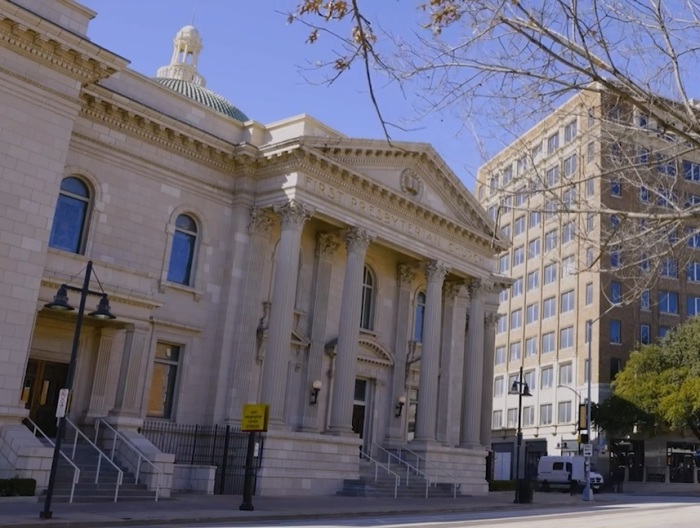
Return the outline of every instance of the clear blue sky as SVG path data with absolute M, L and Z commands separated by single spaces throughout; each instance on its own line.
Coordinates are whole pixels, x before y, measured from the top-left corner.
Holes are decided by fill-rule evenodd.
M 265 123 L 302 113 L 307 113 L 345 134 L 355 137 L 382 138 L 383 133 L 371 103 L 359 64 L 331 86 L 321 83 L 323 76 L 311 64 L 332 57 L 330 37 L 323 36 L 317 45 L 305 44 L 309 29 L 298 23 L 288 25 L 282 13 L 295 9 L 297 0 L 79 0 L 99 13 L 90 25 L 89 36 L 94 42 L 130 60 L 132 69 L 149 76 L 155 76 L 157 68 L 168 63 L 172 52 L 172 38 L 181 27 L 191 22 L 193 11 L 196 7 L 195 24 L 204 40 L 204 49 L 200 57 L 199 71 L 206 78 L 207 87 L 230 100 L 252 119 Z M 434 146 L 468 188 L 473 189 L 476 170 L 481 161 L 474 149 L 475 141 L 468 133 L 460 132 L 462 125 L 455 112 L 450 115 L 434 115 L 425 120 L 408 124 L 410 131 L 390 131 L 394 139 L 428 142 Z M 420 3 L 414 0 L 372 0 L 371 4 L 381 27 L 393 29 L 417 28 L 416 22 L 421 15 L 414 6 Z M 397 88 L 379 83 L 378 94 L 382 110 L 390 121 L 401 122 L 415 115 L 410 94 L 405 96 Z

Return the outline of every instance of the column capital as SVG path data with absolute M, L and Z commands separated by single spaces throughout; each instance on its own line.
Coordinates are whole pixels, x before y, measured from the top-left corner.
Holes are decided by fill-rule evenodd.
M 273 218 L 269 210 L 255 207 L 250 210 L 250 220 L 248 226 L 250 236 L 251 235 L 268 233 L 273 223 Z
M 364 253 L 370 244 L 376 237 L 366 229 L 358 227 L 352 227 L 345 230 L 344 237 L 348 253 Z
M 414 265 L 404 264 L 399 264 L 397 267 L 397 281 L 400 287 L 409 287 L 416 276 L 416 269 Z
M 331 257 L 338 249 L 340 245 L 340 241 L 337 236 L 329 233 L 321 233 L 317 235 L 316 250 L 316 254 L 317 258 L 322 259 Z
M 446 275 L 449 270 L 449 266 L 445 263 L 441 261 L 437 260 L 431 260 L 426 262 L 425 267 L 425 272 L 426 278 L 428 282 L 439 282 L 443 281 Z
M 280 216 L 283 230 L 294 229 L 300 229 L 306 221 L 310 218 L 313 213 L 313 209 L 301 202 L 293 199 L 286 202 L 273 206 L 274 212 Z
M 498 322 L 498 321 L 502 316 L 502 314 L 499 314 L 495 312 L 489 312 L 485 314 L 484 319 L 484 323 L 487 328 L 492 328 L 496 326 Z
M 453 301 L 461 291 L 464 285 L 464 281 L 459 280 L 457 281 L 448 281 L 444 282 L 443 287 L 443 296 L 446 301 Z

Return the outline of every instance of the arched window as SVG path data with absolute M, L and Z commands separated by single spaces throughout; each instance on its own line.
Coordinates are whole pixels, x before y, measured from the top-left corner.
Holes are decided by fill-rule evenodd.
M 193 218 L 185 214 L 182 214 L 177 217 L 175 225 L 175 231 L 173 237 L 170 261 L 168 271 L 168 281 L 185 285 L 191 285 L 194 260 L 197 244 L 197 225 Z
M 72 176 L 63 179 L 55 211 L 51 234 L 48 246 L 74 253 L 83 253 L 87 228 L 86 223 L 91 199 L 89 188 L 81 179 Z
M 424 317 L 425 313 L 426 296 L 424 292 L 419 292 L 416 297 L 416 301 L 414 317 L 414 334 L 413 339 L 417 342 L 422 342 L 423 334 Z
M 373 274 L 367 266 L 365 266 L 363 276 L 362 302 L 361 309 L 361 328 L 367 330 L 373 330 L 373 310 L 374 302 L 375 282 Z

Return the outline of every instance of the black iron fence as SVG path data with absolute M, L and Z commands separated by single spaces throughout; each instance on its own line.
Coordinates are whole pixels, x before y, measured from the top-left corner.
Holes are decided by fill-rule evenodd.
M 193 425 L 156 421 L 146 421 L 140 429 L 140 433 L 163 452 L 175 455 L 175 464 L 207 465 L 216 466 L 215 494 L 242 494 L 245 474 L 246 452 L 249 434 L 229 425 Z M 263 436 L 259 433 L 256 437 L 256 448 L 255 452 L 256 474 L 261 465 L 263 452 Z

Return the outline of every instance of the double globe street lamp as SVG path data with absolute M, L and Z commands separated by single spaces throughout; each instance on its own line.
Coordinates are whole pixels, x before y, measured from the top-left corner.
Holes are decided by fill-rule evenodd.
M 101 291 L 93 291 L 89 288 L 93 270 L 93 261 L 88 261 L 85 271 L 85 277 L 81 288 L 75 287 L 68 284 L 61 284 L 52 302 L 46 304 L 45 308 L 61 312 L 73 311 L 74 307 L 69 304 L 68 291 L 80 292 L 80 298 L 65 386 L 63 390 L 68 397 L 66 401 L 70 402 L 70 393 L 73 384 L 82 323 L 84 318 L 86 299 L 88 295 L 95 295 L 100 297 L 96 311 L 88 313 L 88 317 L 103 320 L 116 319 L 111 312 L 108 298 L 96 276 Z M 65 411 L 57 412 L 58 424 L 53 456 L 44 508 L 40 513 L 40 519 L 52 519 L 51 504 L 63 439 L 66 427 Z

